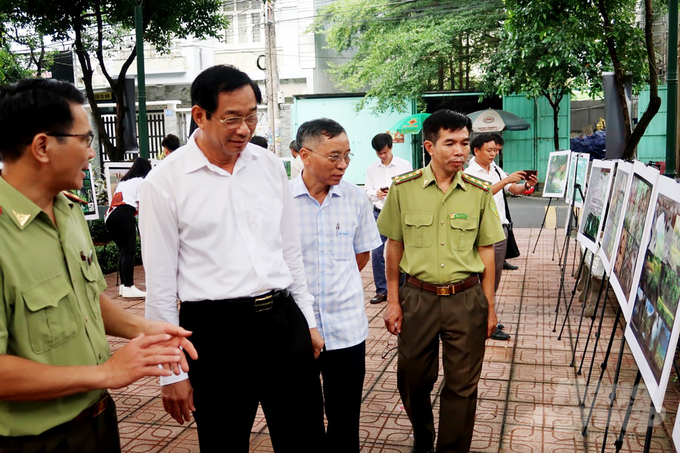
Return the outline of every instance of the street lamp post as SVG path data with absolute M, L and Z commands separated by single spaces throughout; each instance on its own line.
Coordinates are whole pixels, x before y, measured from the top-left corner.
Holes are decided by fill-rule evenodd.
M 143 46 L 143 35 L 144 29 L 143 25 L 142 2 L 144 0 L 140 0 L 136 3 L 135 10 L 136 49 L 137 67 L 138 99 L 139 111 L 138 128 L 140 156 L 149 159 L 149 148 L 148 125 L 146 106 L 145 76 Z M 131 114 L 134 115 L 134 105 L 131 109 Z

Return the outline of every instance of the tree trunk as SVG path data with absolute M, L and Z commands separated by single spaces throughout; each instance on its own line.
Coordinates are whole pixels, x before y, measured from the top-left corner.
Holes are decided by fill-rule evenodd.
M 465 56 L 466 60 L 466 68 L 465 72 L 466 82 L 465 88 L 468 90 L 470 89 L 470 55 L 469 48 L 470 50 L 469 38 L 469 33 L 467 33 L 466 36 Z
M 444 63 L 443 58 L 439 57 L 438 60 L 438 83 L 439 91 L 443 91 L 444 89 Z
M 660 108 L 661 100 L 658 94 L 658 72 L 655 60 L 655 51 L 653 37 L 653 11 L 652 0 L 645 0 L 645 41 L 647 53 L 650 77 L 649 81 L 650 87 L 650 101 L 645 112 L 640 119 L 638 123 L 626 142 L 622 157 L 624 159 L 634 159 L 636 155 L 636 149 L 649 124 Z M 669 132 L 674 134 L 674 131 Z

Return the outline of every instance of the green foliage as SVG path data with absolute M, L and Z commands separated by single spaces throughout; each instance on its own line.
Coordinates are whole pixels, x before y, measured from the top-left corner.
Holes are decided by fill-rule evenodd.
M 22 62 L 17 55 L 13 54 L 9 49 L 4 46 L 0 46 L 0 85 L 9 84 L 30 76 L 32 74 L 22 66 Z
M 95 244 L 100 243 L 104 243 L 112 241 L 110 234 L 105 224 L 105 220 L 92 220 L 88 221 L 88 225 L 90 233 L 92 239 Z
M 377 100 L 376 111 L 405 111 L 407 99 L 419 99 L 424 92 L 434 90 L 475 89 L 474 70 L 493 53 L 504 12 L 502 2 L 497 0 L 474 3 L 458 0 L 450 1 L 416 0 L 407 2 L 388 0 L 340 0 L 321 10 L 313 28 L 317 33 L 325 33 L 329 47 L 349 57 L 345 64 L 331 65 L 330 73 L 338 85 L 349 91 L 366 91 L 366 97 L 359 107 L 363 108 L 369 97 Z
M 106 274 L 117 271 L 118 259 L 118 247 L 112 240 L 103 220 L 93 220 L 88 222 L 90 232 L 92 239 L 95 244 L 95 250 L 99 264 L 104 274 Z M 135 255 L 135 264 L 142 264 L 141 253 L 141 246 L 139 236 L 137 240 Z

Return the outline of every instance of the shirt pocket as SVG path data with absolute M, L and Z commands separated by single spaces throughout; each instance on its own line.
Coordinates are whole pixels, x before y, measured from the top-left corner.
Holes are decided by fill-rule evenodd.
M 404 219 L 405 228 L 404 233 L 404 242 L 407 246 L 420 248 L 431 247 L 433 243 L 433 238 L 434 234 L 433 229 L 433 214 L 429 213 L 406 213 Z
M 332 246 L 331 249 L 331 253 L 333 258 L 338 261 L 347 261 L 355 258 L 353 243 L 353 232 L 338 230 L 332 234 L 331 241 Z
M 88 265 L 87 262 L 81 262 L 81 270 L 85 279 L 85 286 L 88 299 L 88 306 L 92 307 L 92 311 L 97 319 L 101 319 L 99 297 L 101 292 L 99 288 L 99 280 L 101 273 L 100 268 L 92 264 Z
M 78 325 L 76 320 L 74 295 L 71 287 L 61 274 L 57 274 L 34 287 L 23 292 L 22 296 L 27 309 L 26 315 L 31 346 L 34 352 L 38 354 L 43 353 L 69 340 L 78 333 Z
M 460 219 L 452 218 L 450 220 L 450 237 L 449 241 L 453 250 L 462 251 L 470 251 L 473 247 L 477 236 L 478 220 L 475 218 Z

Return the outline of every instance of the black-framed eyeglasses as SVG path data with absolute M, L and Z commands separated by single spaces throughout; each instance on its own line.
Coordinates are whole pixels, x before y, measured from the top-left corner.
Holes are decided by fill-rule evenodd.
M 326 158 L 331 162 L 334 164 L 338 163 L 340 159 L 343 159 L 348 165 L 353 157 L 352 153 L 343 154 L 345 155 L 340 154 L 336 154 L 328 155 L 314 151 L 314 150 L 305 147 L 304 149 L 306 149 L 311 152 L 315 154 L 317 154 Z
M 216 119 L 227 129 L 235 129 L 239 127 L 244 121 L 249 126 L 256 126 L 262 115 L 258 112 L 244 117 L 239 116 L 226 118 L 222 119 Z
M 46 135 L 54 137 L 79 137 L 85 139 L 86 143 L 89 148 L 92 144 L 94 137 L 94 131 L 90 131 L 84 134 L 76 134 L 54 133 L 46 133 Z

